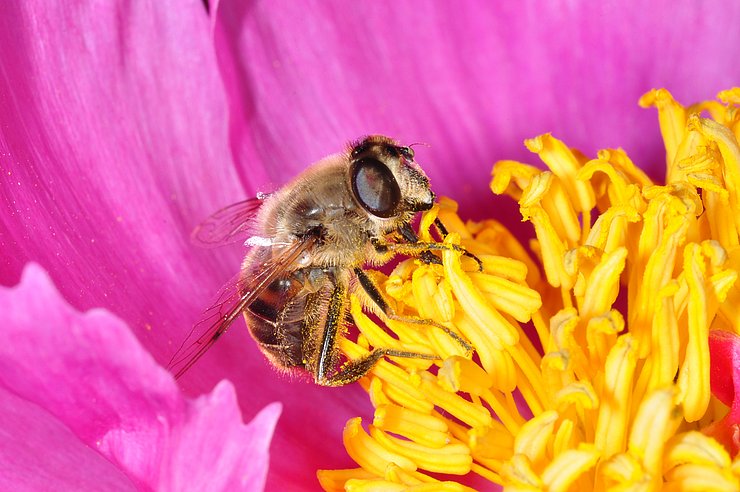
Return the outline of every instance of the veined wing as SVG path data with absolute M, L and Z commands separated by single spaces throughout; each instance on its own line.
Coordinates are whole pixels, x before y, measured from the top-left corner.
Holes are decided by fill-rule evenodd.
M 258 196 L 227 206 L 216 212 L 201 223 L 194 229 L 191 235 L 192 241 L 199 246 L 206 248 L 212 248 L 237 242 L 244 242 L 252 234 L 255 224 L 255 219 L 260 208 L 269 194 L 258 194 Z
M 178 379 L 205 353 L 228 328 L 233 321 L 273 282 L 289 274 L 303 254 L 316 245 L 316 236 L 307 236 L 288 245 L 277 255 L 255 268 L 250 269 L 251 273 L 245 276 L 240 273 L 221 289 L 215 303 L 204 313 L 204 317 L 192 329 L 168 364 L 168 368 Z

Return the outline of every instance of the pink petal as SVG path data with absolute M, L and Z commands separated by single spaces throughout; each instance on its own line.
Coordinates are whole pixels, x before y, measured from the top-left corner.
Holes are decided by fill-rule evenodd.
M 189 410 L 189 424 L 178 438 L 180 444 L 174 451 L 169 466 L 180 472 L 171 474 L 168 486 L 173 490 L 246 490 L 263 490 L 269 466 L 269 450 L 276 422 L 283 408 L 278 402 L 267 406 L 246 426 L 241 423 L 241 415 L 233 387 L 229 382 L 223 381 L 216 386 L 211 394 L 197 399 Z M 184 470 L 194 470 L 192 475 L 181 473 Z
M 118 1 L 59 3 L 31 0 L 9 5 L 0 18 L 0 58 L 4 63 L 0 82 L 0 250 L 0 284 L 14 285 L 27 261 L 39 262 L 50 274 L 64 297 L 77 309 L 103 307 L 122 318 L 160 364 L 167 362 L 221 285 L 239 269 L 241 248 L 205 252 L 190 245 L 189 235 L 195 225 L 218 208 L 253 194 L 257 189 L 242 190 L 229 150 L 228 108 L 216 62 L 209 20 L 200 1 L 165 0 L 147 3 Z M 339 443 L 343 423 L 368 405 L 360 387 L 329 391 L 277 375 L 251 341 L 241 319 L 181 382 L 190 394 L 201 394 L 226 376 L 235 382 L 245 418 L 251 418 L 268 403 L 280 399 L 286 406 L 276 440 L 282 467 L 301 470 L 284 476 L 284 481 L 312 479 L 318 466 L 346 466 L 349 459 Z M 266 186 L 263 168 L 255 160 L 248 179 Z M 316 447 L 328 442 L 333 446 L 316 454 Z
M 78 308 L 105 306 L 126 320 L 145 337 L 144 343 L 162 358 L 173 349 L 165 345 L 172 336 L 176 341 L 231 270 L 238 254 L 215 255 L 193 250 L 188 237 L 195 224 L 220 206 L 245 197 L 232 166 L 228 145 L 226 105 L 213 51 L 207 16 L 201 2 L 167 0 L 147 4 L 124 2 L 50 2 L 35 0 L 10 5 L 0 18 L 0 56 L 3 60 L 3 75 L 0 79 L 0 160 L 3 179 L 0 183 L 0 240 L 4 261 L 0 262 L 0 277 L 6 286 L 16 282 L 24 263 L 30 260 L 42 263 L 66 297 Z
M 132 482 L 103 456 L 83 443 L 61 422 L 42 408 L 9 392 L 0 387 L 0 418 L 2 422 L 0 435 L 0 490 L 27 490 L 31 491 L 46 490 L 106 491 L 117 491 L 136 490 Z
M 712 331 L 709 336 L 710 364 L 710 382 L 713 395 L 730 408 L 730 412 L 721 420 L 713 424 L 703 431 L 719 440 L 728 450 L 732 456 L 736 456 L 740 450 L 740 398 L 737 397 L 740 393 L 740 336 L 734 333 L 723 331 Z
M 710 372 L 712 393 L 727 406 L 740 405 L 740 401 L 735 402 L 735 397 L 740 391 L 740 337 L 734 333 L 723 331 L 711 331 L 709 338 L 709 345 L 711 360 Z
M 37 265 L 29 265 L 18 288 L 0 288 L 0 323 L 7 341 L 0 346 L 0 388 L 14 394 L 20 402 L 15 406 L 36 407 L 42 424 L 55 425 L 59 440 L 69 451 L 93 461 L 83 444 L 98 451 L 140 488 L 162 490 L 261 490 L 267 473 L 270 438 L 281 409 L 279 404 L 267 406 L 249 426 L 243 424 L 231 383 L 221 382 L 211 394 L 192 401 L 184 399 L 169 373 L 159 366 L 139 344 L 123 322 L 104 310 L 98 309 L 81 314 L 67 304 L 54 288 L 48 276 Z M 55 447 L 51 439 L 48 446 L 42 450 L 36 467 L 54 461 L 50 455 L 64 451 Z M 14 409 L 6 405 L 6 414 Z M 80 444 L 73 443 L 72 434 Z
M 523 148 L 522 140 L 550 130 L 570 144 L 590 153 L 600 148 L 622 146 L 654 175 L 662 175 L 664 159 L 655 113 L 637 108 L 638 97 L 652 87 L 667 87 L 682 101 L 689 103 L 708 98 L 737 82 L 740 70 L 730 63 L 740 42 L 740 30 L 736 29 L 740 3 L 727 1 L 710 3 L 659 1 L 646 6 L 635 2 L 440 2 L 423 4 L 390 0 L 370 2 L 308 1 L 297 8 L 293 2 L 244 3 L 237 0 L 221 0 L 216 7 L 219 60 L 227 81 L 232 112 L 232 140 L 243 175 L 257 162 L 265 163 L 274 181 L 282 182 L 305 165 L 360 134 L 378 132 L 393 135 L 405 142 L 427 142 L 431 147 L 418 153 L 437 191 L 455 196 L 470 213 L 488 216 L 492 208 L 487 187 L 492 163 L 499 158 L 537 160 Z

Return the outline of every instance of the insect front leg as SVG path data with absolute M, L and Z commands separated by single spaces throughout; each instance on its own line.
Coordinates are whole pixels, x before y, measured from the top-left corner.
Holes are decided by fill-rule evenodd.
M 430 252 L 434 250 L 440 251 L 447 250 L 457 251 L 477 262 L 479 271 L 483 271 L 483 266 L 482 262 L 479 258 L 462 247 L 454 244 L 432 243 L 420 242 L 417 235 L 407 223 L 397 229 L 406 242 L 400 243 L 390 243 L 374 242 L 373 244 L 377 252 L 382 254 L 387 253 L 400 254 L 418 257 L 427 264 L 441 264 L 441 260 Z M 448 232 L 440 220 L 436 219 L 435 224 L 443 238 L 447 236 Z
M 419 243 L 419 238 L 407 222 L 398 228 L 398 230 L 401 235 L 408 243 L 412 244 Z M 426 264 L 436 264 L 441 265 L 442 263 L 441 259 L 428 250 L 424 250 L 419 254 L 419 258 Z M 439 232 L 445 237 L 447 232 L 443 225 Z M 435 224 L 440 220 L 436 219 Z M 440 226 L 441 222 L 439 222 Z
M 445 326 L 435 321 L 421 318 L 400 316 L 393 309 L 385 300 L 377 287 L 362 269 L 355 267 L 354 272 L 363 290 L 380 311 L 389 319 L 402 322 L 419 325 L 433 326 L 442 330 L 462 346 L 468 353 L 472 351 L 472 346 L 456 333 Z

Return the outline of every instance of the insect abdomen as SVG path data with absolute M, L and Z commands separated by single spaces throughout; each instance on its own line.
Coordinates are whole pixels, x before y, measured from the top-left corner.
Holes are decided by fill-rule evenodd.
M 293 277 L 276 279 L 244 312 L 249 330 L 263 352 L 277 365 L 285 368 L 304 367 L 303 340 L 303 335 L 302 331 L 304 326 L 303 314 L 305 309 L 306 297 L 298 295 L 303 288 L 302 282 Z

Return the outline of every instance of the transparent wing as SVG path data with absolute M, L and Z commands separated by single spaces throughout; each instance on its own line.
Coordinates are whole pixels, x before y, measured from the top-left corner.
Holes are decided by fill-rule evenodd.
M 200 247 L 211 248 L 238 242 L 243 242 L 250 236 L 253 231 L 257 214 L 264 201 L 271 194 L 258 194 L 258 196 L 230 205 L 216 212 L 196 227 L 191 235 L 192 241 Z
M 226 331 L 230 325 L 272 282 L 286 275 L 305 252 L 316 244 L 316 237 L 310 236 L 304 239 L 295 241 L 283 249 L 281 253 L 252 270 L 252 274 L 245 276 L 239 273 L 221 289 L 214 304 L 204 312 L 203 318 L 196 324 L 168 363 L 168 370 L 174 373 L 176 378 L 181 377 Z

